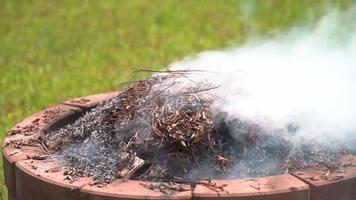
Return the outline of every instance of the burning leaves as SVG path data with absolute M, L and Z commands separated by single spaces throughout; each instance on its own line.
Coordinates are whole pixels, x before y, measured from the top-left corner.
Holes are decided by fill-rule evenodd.
M 191 167 L 198 164 L 196 152 L 203 154 L 197 150 L 197 146 L 205 145 L 209 148 L 211 141 L 213 126 L 213 113 L 210 107 L 215 100 L 206 93 L 215 87 L 208 86 L 198 87 L 191 87 L 182 90 L 176 93 L 169 92 L 168 87 L 173 86 L 174 82 L 166 87 L 157 87 L 158 83 L 161 84 L 171 77 L 163 76 L 165 77 L 158 77 L 139 82 L 120 95 L 120 104 L 113 108 L 107 120 L 114 124 L 114 134 L 118 142 L 124 142 L 123 151 L 128 154 L 134 154 L 134 160 L 130 166 L 118 171 L 117 175 L 121 178 L 125 179 L 134 177 L 135 172 L 142 170 L 144 172 L 138 178 L 146 180 L 155 180 L 168 179 L 177 173 L 187 173 Z
M 162 147 L 166 142 L 178 144 L 185 148 L 203 139 L 211 131 L 213 122 L 213 115 L 210 107 L 213 100 L 198 94 L 200 92 L 207 91 L 213 88 L 207 88 L 203 89 L 199 88 L 192 89 L 176 94 L 171 93 L 157 89 L 152 89 L 158 80 L 153 79 L 140 82 L 120 95 L 121 103 L 111 111 L 112 113 L 110 120 L 115 122 L 115 131 L 119 133 L 127 131 L 127 129 L 133 127 L 129 132 L 133 133 L 133 138 L 129 142 L 128 147 L 130 147 L 130 142 L 142 142 L 147 143 L 158 138 Z
M 58 158 L 64 160 L 66 165 L 82 169 L 87 175 L 91 175 L 102 182 L 107 182 L 115 178 L 149 180 L 168 180 L 177 174 L 182 175 L 187 174 L 191 168 L 199 165 L 203 157 L 214 157 L 213 147 L 217 143 L 213 131 L 214 114 L 211 107 L 215 99 L 208 92 L 216 87 L 209 84 L 203 84 L 178 90 L 170 90 L 177 84 L 176 79 L 177 75 L 173 73 L 166 76 L 160 76 L 135 83 L 115 98 L 97 107 L 74 123 L 56 132 L 46 134 L 45 145 L 49 151 L 59 151 Z
M 90 111 L 73 123 L 55 132 L 46 134 L 43 143 L 48 152 L 56 152 L 55 157 L 72 171 L 65 175 L 69 181 L 74 181 L 76 176 L 94 176 L 93 184 L 102 185 L 108 183 L 117 178 L 124 180 L 130 179 L 154 181 L 158 183 L 164 182 L 164 184 L 144 184 L 145 187 L 165 193 L 169 190 L 182 191 L 186 190 L 177 183 L 203 185 L 217 191 L 223 191 L 224 186 L 215 185 L 211 182 L 193 181 L 197 179 L 232 177 L 236 178 L 261 176 L 279 174 L 315 165 L 324 161 L 328 162 L 333 158 L 334 152 L 328 152 L 316 145 L 305 143 L 305 146 L 296 149 L 287 137 L 280 134 L 273 134 L 269 133 L 257 124 L 234 117 L 217 108 L 212 108 L 217 98 L 212 91 L 217 87 L 206 83 L 197 83 L 186 85 L 179 82 L 183 72 L 175 73 L 171 72 L 164 76 L 158 76 L 133 84 L 116 97 L 103 103 Z

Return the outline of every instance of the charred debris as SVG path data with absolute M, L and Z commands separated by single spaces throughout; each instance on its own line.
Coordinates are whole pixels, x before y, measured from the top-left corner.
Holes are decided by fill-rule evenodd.
M 72 181 L 81 176 L 94 176 L 94 184 L 102 185 L 116 179 L 126 180 L 130 179 L 171 183 L 195 183 L 199 180 L 210 179 L 255 177 L 285 173 L 310 166 L 327 166 L 338 154 L 321 144 L 306 142 L 301 146 L 296 147 L 287 135 L 294 135 L 298 127 L 292 125 L 288 128 L 289 132 L 272 133 L 255 123 L 230 116 L 228 112 L 218 108 L 214 103 L 220 98 L 215 95 L 214 91 L 218 86 L 207 83 L 193 83 L 185 85 L 181 81 L 189 71 L 165 71 L 148 79 L 131 84 L 117 96 L 97 106 L 72 123 L 59 130 L 45 134 L 44 143 L 49 152 L 68 169 L 66 175 L 68 180 Z M 218 186 L 208 181 L 202 183 L 214 189 L 223 190 L 223 186 Z M 142 186 L 149 188 L 156 189 L 160 187 L 147 184 Z M 163 192 L 173 186 L 168 183 L 169 187 L 163 187 Z M 184 188 L 174 186 L 175 189 L 184 191 Z

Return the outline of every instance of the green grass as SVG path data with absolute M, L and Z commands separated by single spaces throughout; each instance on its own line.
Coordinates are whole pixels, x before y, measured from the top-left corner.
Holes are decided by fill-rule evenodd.
M 32 1 L 1 0 L 0 5 L 0 138 L 18 121 L 30 114 L 69 98 L 119 89 L 122 82 L 143 78 L 146 75 L 129 72 L 132 67 L 162 68 L 171 62 L 200 51 L 230 47 L 241 43 L 248 38 L 260 35 L 269 36 L 287 29 L 292 26 L 316 22 L 329 8 L 336 7 L 347 8 L 353 0 L 334 1 L 316 0 L 245 0 L 207 1 L 169 0 L 116 1 L 112 0 L 98 1 L 75 1 L 71 0 L 59 1 L 36 0 Z M 2 180 L 0 183 L 2 195 L 6 197 L 6 190 Z

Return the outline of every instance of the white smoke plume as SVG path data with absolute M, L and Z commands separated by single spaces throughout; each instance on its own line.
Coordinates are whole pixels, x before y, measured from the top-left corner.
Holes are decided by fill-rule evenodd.
M 213 51 L 207 51 L 171 64 L 170 69 L 175 70 L 203 70 L 207 72 L 191 74 L 189 79 L 196 81 L 207 81 L 221 86 L 215 91 L 224 100 L 216 105 L 221 109 L 228 112 L 230 117 L 237 117 L 255 122 L 272 130 L 287 130 L 292 125 L 298 127 L 296 136 L 293 140 L 298 141 L 302 139 L 316 139 L 348 148 L 352 151 L 356 151 L 356 6 L 345 11 L 334 10 L 325 16 L 314 26 L 310 26 L 294 28 L 288 32 L 271 39 L 249 41 L 243 45 L 232 49 Z

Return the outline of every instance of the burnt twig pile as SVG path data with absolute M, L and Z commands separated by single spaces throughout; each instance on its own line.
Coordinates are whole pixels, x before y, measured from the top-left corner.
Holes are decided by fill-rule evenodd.
M 102 183 L 109 182 L 116 178 L 161 181 L 188 180 L 204 178 L 246 177 L 269 175 L 281 173 L 286 170 L 300 167 L 300 160 L 304 160 L 310 155 L 315 155 L 313 149 L 293 160 L 287 158 L 296 158 L 291 156 L 292 144 L 284 137 L 277 134 L 267 134 L 256 124 L 233 117 L 229 117 L 227 113 L 212 107 L 216 99 L 212 91 L 217 87 L 206 83 L 197 83 L 190 85 L 181 84 L 177 78 L 182 77 L 185 72 L 178 71 L 178 73 L 170 72 L 166 75 L 158 76 L 133 84 L 116 97 L 103 103 L 90 111 L 73 123 L 59 130 L 46 135 L 44 144 L 49 152 L 56 152 L 57 159 L 67 166 L 75 169 L 77 173 L 70 176 L 94 176 L 96 183 Z M 207 186 L 217 188 L 221 187 L 209 183 Z M 156 188 L 150 184 L 145 186 Z M 185 190 L 180 187 L 176 190 Z M 317 154 L 323 157 L 329 156 Z

